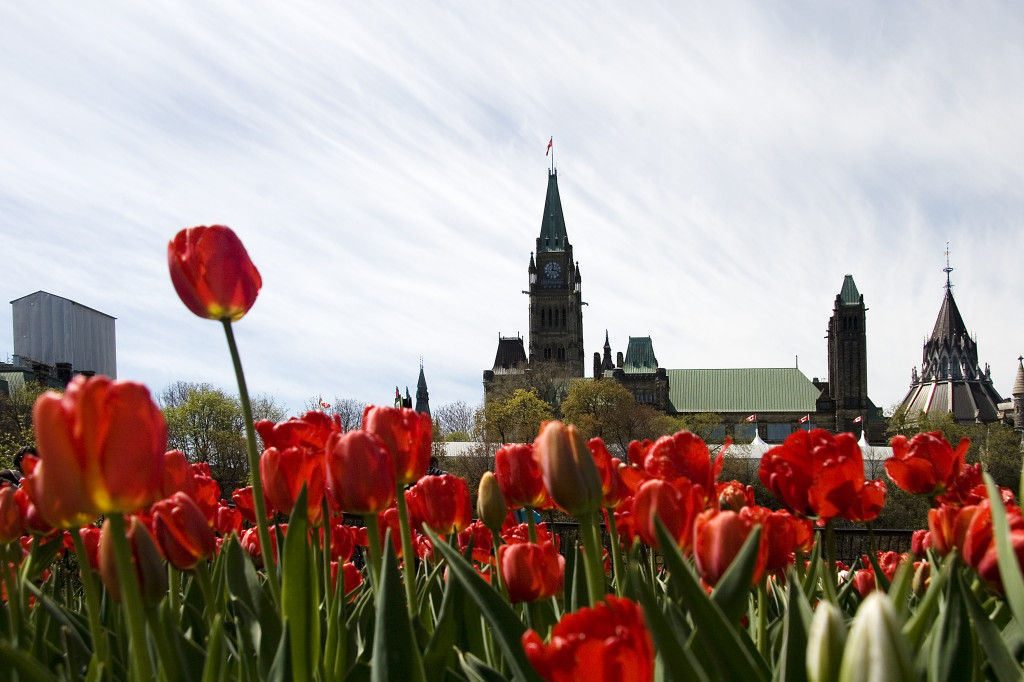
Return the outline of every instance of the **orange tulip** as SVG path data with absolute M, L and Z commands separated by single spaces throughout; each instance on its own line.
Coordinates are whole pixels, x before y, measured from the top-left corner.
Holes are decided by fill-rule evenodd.
M 196 315 L 207 319 L 237 321 L 246 314 L 253 304 L 262 285 L 262 280 L 240 240 L 230 228 L 220 225 L 202 226 L 181 230 L 168 245 L 168 261 L 171 280 L 182 302 Z
M 115 380 L 102 376 L 86 377 L 79 375 L 70 382 L 64 395 L 49 391 L 37 399 L 33 411 L 39 458 L 26 457 L 23 464 L 26 474 L 25 482 L 32 500 L 45 520 L 56 527 L 67 528 L 83 525 L 104 514 L 133 511 L 150 504 L 160 497 L 166 444 L 166 427 L 163 415 L 142 384 Z

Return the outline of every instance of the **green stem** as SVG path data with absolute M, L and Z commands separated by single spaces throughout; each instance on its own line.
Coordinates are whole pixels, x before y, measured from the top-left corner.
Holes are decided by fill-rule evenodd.
M 111 538 L 113 542 L 116 564 L 123 602 L 123 610 L 127 619 L 130 633 L 129 656 L 136 680 L 152 680 L 153 674 L 146 639 L 146 631 L 143 606 L 138 578 L 132 559 L 132 554 L 127 534 L 124 516 L 119 513 L 114 513 L 109 516 Z
M 834 519 L 829 519 L 826 523 L 824 531 L 824 537 L 826 545 L 826 560 L 827 564 L 824 577 L 823 578 L 827 597 L 835 604 L 837 591 L 836 542 L 834 528 Z
M 74 527 L 69 531 L 73 540 L 86 599 L 90 629 L 93 640 L 93 649 L 96 660 L 110 666 L 109 653 L 106 635 L 100 620 L 100 597 L 95 575 L 89 563 L 87 552 L 78 527 Z
M 596 519 L 596 513 L 590 512 L 579 517 L 580 528 L 584 533 L 584 551 L 585 569 L 590 607 L 604 600 L 605 594 L 603 562 L 602 561 L 600 536 Z
M 412 544 L 408 514 L 403 485 L 399 483 L 396 487 L 396 499 L 399 516 L 401 543 L 403 554 L 403 570 L 405 589 L 410 618 L 414 618 L 417 611 L 415 576 L 414 570 L 416 557 Z
M 210 631 L 212 631 L 213 624 L 216 617 L 222 610 L 221 605 L 214 591 L 211 578 L 207 564 L 205 560 L 200 560 L 192 570 L 192 573 L 198 583 L 205 602 L 205 607 L 204 611 Z
M 321 500 L 321 530 L 323 534 L 323 551 L 322 576 L 323 592 L 326 606 L 329 610 L 335 597 L 331 589 L 331 556 L 332 540 L 331 535 L 332 525 L 326 493 Z M 343 561 L 339 560 L 338 564 L 339 578 L 343 572 Z
M 367 537 L 369 548 L 371 582 L 375 597 L 379 597 L 382 554 L 378 526 L 378 522 L 376 514 L 367 514 L 363 516 L 365 526 L 367 530 Z
M 237 380 L 246 432 L 248 461 L 252 485 L 258 535 L 265 559 L 264 564 L 273 597 L 277 606 L 281 605 L 280 584 L 277 578 L 277 568 L 275 560 L 270 551 L 271 547 L 263 489 L 260 473 L 252 411 L 243 371 L 230 319 L 224 318 L 222 320 Z
M 173 616 L 175 623 L 179 623 L 181 616 L 181 572 L 168 562 L 169 605 L 170 611 Z
M 767 578 L 763 577 L 758 585 L 757 592 L 757 625 L 756 640 L 758 650 L 764 660 L 768 661 L 769 647 L 767 635 L 767 593 L 766 584 Z
M 626 575 L 617 530 L 614 519 L 614 508 L 606 508 L 607 525 L 610 537 L 613 562 L 615 592 L 616 596 L 621 597 L 623 593 L 623 582 Z
M 525 506 L 524 509 L 527 517 L 528 531 L 528 536 L 531 543 L 537 543 L 537 536 L 534 517 L 534 508 L 530 506 Z
M 501 575 L 500 564 L 498 558 L 498 551 L 501 544 L 501 538 L 499 533 L 491 528 L 493 547 L 493 552 L 495 561 L 492 573 L 492 584 L 502 596 L 507 598 L 507 594 L 504 587 Z
M 7 588 L 7 603 L 10 614 L 12 639 L 16 648 L 20 648 L 22 643 L 22 623 L 21 592 L 16 574 L 11 564 L 20 561 L 20 546 L 15 542 L 3 546 L 0 550 L 0 560 L 3 564 L 3 571 L 2 576 Z M 92 608 L 89 615 L 92 616 Z

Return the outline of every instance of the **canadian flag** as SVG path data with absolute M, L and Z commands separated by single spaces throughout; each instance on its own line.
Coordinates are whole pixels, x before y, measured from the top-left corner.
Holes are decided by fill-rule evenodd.
M 853 423 L 862 423 L 863 421 L 863 416 L 857 416 L 853 421 Z
M 547 146 L 545 156 L 548 156 L 553 145 L 553 137 L 551 137 Z
M 328 403 L 325 403 L 321 398 L 319 401 L 319 405 L 321 409 L 328 409 L 332 406 Z
M 809 422 L 809 414 L 808 414 L 801 418 L 800 417 L 799 423 L 805 423 Z
M 746 422 L 756 422 L 756 414 L 752 414 L 745 419 Z

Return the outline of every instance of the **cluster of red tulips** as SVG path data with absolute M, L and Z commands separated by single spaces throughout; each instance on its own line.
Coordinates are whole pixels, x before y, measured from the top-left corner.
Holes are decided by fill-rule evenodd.
M 451 475 L 428 475 L 432 428 L 428 417 L 403 408 L 367 407 L 360 429 L 344 432 L 337 417 L 316 410 L 279 423 L 253 421 L 231 325 L 252 307 L 262 282 L 236 235 L 224 226 L 184 229 L 168 246 L 171 280 L 192 313 L 224 323 L 247 422 L 252 485 L 224 496 L 204 464 L 189 464 L 181 451 L 166 452 L 165 420 L 143 385 L 100 377 L 75 377 L 64 394 L 46 393 L 33 407 L 39 457 L 25 457 L 23 487 L 0 487 L 0 560 L 7 619 L 0 619 L 0 670 L 35 679 L 59 679 L 21 650 L 50 655 L 70 679 L 151 679 L 159 669 L 166 679 L 222 679 L 467 678 L 642 680 L 660 676 L 769 679 L 914 679 L 914 669 L 945 680 L 955 671 L 973 670 L 1009 680 L 1024 670 L 1012 648 L 1024 618 L 1024 517 L 1008 489 L 997 492 L 978 466 L 966 464 L 967 441 L 954 448 L 937 433 L 895 438 L 886 471 L 898 487 L 933 499 L 928 528 L 914 535 L 913 556 L 872 552 L 851 568 L 836 563 L 830 533 L 836 519 L 870 523 L 885 506 L 885 483 L 865 479 L 862 455 L 853 435 L 799 431 L 763 456 L 758 476 L 784 509 L 756 506 L 752 489 L 736 481 L 718 482 L 728 443 L 713 457 L 704 441 L 689 432 L 629 444 L 627 462 L 612 457 L 600 438 L 585 442 L 572 425 L 546 422 L 533 444 L 503 445 L 479 485 L 475 520 L 467 481 Z M 88 621 L 66 615 L 78 598 L 69 593 L 62 608 L 44 566 L 64 547 L 76 552 Z M 533 513 L 556 507 L 579 520 L 579 547 L 566 547 Z M 123 617 L 112 617 L 107 598 L 122 603 Z M 911 652 L 928 644 L 928 659 L 913 662 Z M 75 644 L 58 653 L 56 631 Z M 348 525 L 343 514 L 361 516 L 362 527 Z M 1005 591 L 1011 614 L 996 607 Z M 46 614 L 56 614 L 60 629 L 47 626 Z

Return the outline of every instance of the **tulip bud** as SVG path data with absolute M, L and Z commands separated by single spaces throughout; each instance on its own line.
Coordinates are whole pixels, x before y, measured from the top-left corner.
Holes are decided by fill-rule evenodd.
M 873 591 L 862 603 L 852 624 L 839 672 L 839 682 L 865 682 L 913 679 L 907 640 L 902 632 L 898 617 L 888 595 L 879 591 Z
M 507 508 L 496 477 L 492 472 L 485 472 L 481 478 L 478 490 L 477 509 L 478 516 L 481 522 L 492 531 L 499 532 L 507 514 Z
M 818 605 L 809 628 L 806 656 L 807 673 L 809 682 L 825 682 L 837 679 L 847 633 L 841 612 L 835 605 L 827 601 L 821 601 Z
M 135 569 L 143 603 L 147 605 L 157 604 L 168 592 L 167 571 L 159 552 L 145 525 L 134 515 L 128 522 L 127 535 L 131 552 L 131 560 Z M 109 518 L 104 522 L 101 532 L 99 544 L 99 565 L 101 578 L 112 598 L 116 601 L 122 601 L 122 596 L 116 563 L 114 543 Z
M 603 494 L 600 474 L 588 447 L 573 425 L 565 425 L 557 420 L 543 424 L 534 446 L 540 462 L 545 485 L 556 504 L 571 514 L 581 516 L 598 511 Z
M 911 585 L 912 592 L 921 599 L 924 596 L 930 584 L 930 580 L 931 566 L 929 562 L 925 561 L 915 562 L 915 570 Z

